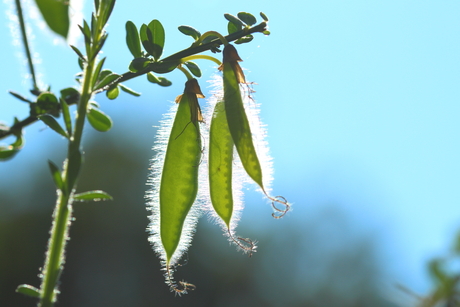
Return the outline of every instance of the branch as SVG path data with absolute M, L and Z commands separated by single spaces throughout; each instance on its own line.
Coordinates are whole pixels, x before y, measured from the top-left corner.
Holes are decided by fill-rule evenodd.
M 222 45 L 222 42 L 218 39 L 211 40 L 211 42 L 197 46 L 192 46 L 169 56 L 160 61 L 170 61 L 179 60 L 186 57 L 203 52 Z M 267 30 L 267 22 L 263 22 L 248 29 L 244 29 L 225 36 L 225 39 L 229 42 L 234 41 L 247 35 L 254 33 L 261 33 Z M 13 132 L 21 129 L 37 121 L 39 119 L 35 116 L 31 115 L 30 116 L 21 121 L 19 121 L 8 129 L 0 130 L 0 139 L 6 138 L 8 136 L 13 135 Z M 105 87 L 93 93 L 97 94 L 106 90 L 110 87 L 114 85 L 134 78 L 152 71 L 148 66 L 146 69 L 138 72 L 127 72 L 121 75 L 121 77 Z M 74 105 L 76 101 L 67 101 L 68 105 Z

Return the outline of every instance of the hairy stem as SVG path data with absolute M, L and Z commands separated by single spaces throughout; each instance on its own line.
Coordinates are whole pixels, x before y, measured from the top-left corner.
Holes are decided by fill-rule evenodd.
M 56 286 L 65 261 L 65 247 L 71 222 L 72 202 L 72 196 L 73 192 L 76 188 L 78 176 L 82 161 L 80 148 L 88 103 L 92 94 L 92 81 L 96 60 L 94 55 L 88 62 L 84 70 L 83 86 L 77 108 L 77 113 L 75 127 L 69 142 L 67 159 L 64 163 L 63 178 L 64 186 L 63 190 L 58 190 L 58 199 L 54 215 L 54 219 L 43 272 L 43 278 L 41 288 L 40 307 L 49 307 L 53 306 L 56 295 Z M 90 51 L 91 53 L 95 52 L 95 48 L 101 36 L 99 31 L 94 42 L 91 46 Z
M 34 67 L 27 37 L 25 25 L 22 8 L 20 0 L 15 0 L 15 2 L 17 10 L 17 15 L 18 15 L 21 32 L 22 39 L 26 54 L 28 62 L 29 70 L 32 77 L 33 87 L 33 91 L 37 92 L 37 94 L 39 90 L 37 84 Z

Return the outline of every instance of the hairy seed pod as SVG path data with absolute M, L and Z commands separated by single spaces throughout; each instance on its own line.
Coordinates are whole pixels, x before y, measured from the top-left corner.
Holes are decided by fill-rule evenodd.
M 215 107 L 211 122 L 209 137 L 209 161 L 208 159 L 209 173 L 210 196 L 213 207 L 217 214 L 225 223 L 229 228 L 233 210 L 232 172 L 233 154 L 234 144 L 228 126 L 226 116 L 224 101 L 218 101 Z
M 282 196 L 274 197 L 269 196 L 263 182 L 262 169 L 253 141 L 253 137 L 244 105 L 240 88 L 240 84 L 245 82 L 244 74 L 238 62 L 242 61 L 233 45 L 228 44 L 224 47 L 223 54 L 223 62 L 219 69 L 223 72 L 223 81 L 225 109 L 228 127 L 242 164 L 249 177 L 257 183 L 264 193 L 272 202 L 272 206 L 275 211 L 272 215 L 276 218 L 282 217 L 290 209 L 290 205 Z M 277 208 L 274 204 L 275 202 L 284 205 L 283 209 Z
M 251 130 L 247 116 L 244 107 L 239 84 L 245 82 L 244 75 L 238 63 L 241 60 L 234 46 L 232 45 L 226 45 L 223 51 L 223 61 L 221 69 L 223 72 L 223 81 L 225 108 L 228 125 L 231 135 L 244 168 L 249 176 L 263 189 L 262 172 L 261 166 L 253 143 Z
M 153 178 L 153 190 L 147 195 L 150 199 L 149 205 L 153 213 L 152 222 L 149 228 L 152 234 L 149 240 L 154 243 L 155 249 L 163 261 L 165 268 L 167 281 L 173 290 L 179 293 L 184 293 L 187 288 L 184 283 L 180 283 L 182 289 L 172 280 L 172 270 L 189 245 L 198 218 L 195 213 L 190 217 L 190 210 L 196 198 L 198 189 L 198 173 L 202 152 L 202 148 L 199 122 L 202 122 L 201 111 L 199 107 L 197 97 L 204 97 L 195 78 L 186 82 L 184 93 L 176 98 L 178 106 L 174 121 L 170 133 L 164 159 L 155 159 L 152 164 L 153 176 L 160 176 L 160 180 Z M 158 170 L 157 164 L 163 162 L 161 171 Z
M 250 255 L 256 251 L 256 245 L 249 239 L 245 239 L 235 236 L 235 228 L 239 218 L 239 212 L 243 208 L 238 194 L 234 197 L 234 191 L 239 194 L 241 183 L 234 185 L 234 172 L 239 170 L 233 168 L 234 158 L 234 143 L 228 127 L 224 101 L 220 98 L 215 106 L 211 122 L 209 136 L 209 157 L 208 162 L 210 198 L 214 210 L 218 217 L 224 222 L 227 233 L 230 239 L 242 250 Z M 237 173 L 235 180 L 241 179 Z

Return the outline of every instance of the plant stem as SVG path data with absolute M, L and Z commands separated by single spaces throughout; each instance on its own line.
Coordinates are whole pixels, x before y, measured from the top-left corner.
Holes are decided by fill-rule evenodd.
M 65 259 L 64 255 L 65 245 L 68 235 L 72 208 L 69 202 L 69 196 L 59 191 L 58 199 L 53 217 L 53 224 L 51 232 L 51 237 L 49 241 L 45 264 L 43 271 L 43 276 L 39 307 L 52 307 L 55 300 L 55 288 L 62 270 Z
M 33 87 L 33 91 L 37 92 L 38 94 L 39 90 L 37 84 L 34 67 L 27 37 L 24 19 L 23 16 L 22 6 L 21 5 L 20 0 L 15 0 L 15 2 L 19 19 L 20 26 L 23 43 L 28 61 L 29 70 L 32 77 Z
M 75 128 L 68 146 L 68 156 L 66 162 L 64 162 L 63 179 L 65 187 L 63 190 L 58 190 L 58 199 L 54 215 L 54 219 L 44 267 L 39 307 L 49 307 L 53 306 L 56 294 L 55 289 L 57 285 L 60 273 L 62 272 L 65 259 L 65 248 L 69 230 L 71 223 L 72 201 L 72 196 L 73 192 L 76 188 L 79 171 L 82 162 L 80 149 L 84 125 L 86 116 L 87 106 L 92 94 L 92 78 L 96 61 L 96 57 L 92 57 L 88 62 L 84 70 L 83 86 L 78 104 Z M 91 52 L 95 52 L 93 47 L 97 44 L 97 40 L 91 47 Z

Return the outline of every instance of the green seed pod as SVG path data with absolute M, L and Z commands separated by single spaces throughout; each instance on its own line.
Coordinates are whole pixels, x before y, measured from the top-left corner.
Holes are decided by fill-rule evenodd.
M 250 239 L 244 239 L 236 236 L 234 230 L 239 219 L 239 214 L 243 207 L 241 202 L 239 193 L 241 190 L 241 168 L 237 163 L 234 170 L 234 143 L 228 127 L 224 101 L 218 98 L 213 113 L 210 127 L 209 138 L 209 157 L 208 162 L 210 198 L 214 210 L 217 215 L 224 223 L 223 228 L 226 230 L 230 240 L 237 244 L 244 252 L 249 252 L 250 256 L 255 251 L 256 247 Z
M 281 217 L 289 210 L 290 206 L 283 197 L 272 197 L 268 195 L 268 190 L 265 188 L 262 173 L 262 169 L 253 141 L 253 136 L 244 105 L 240 88 L 240 83 L 246 83 L 244 74 L 238 62 L 242 61 L 237 52 L 234 46 L 230 44 L 224 47 L 223 54 L 223 62 L 219 69 L 223 71 L 223 78 L 224 96 L 226 116 L 229 130 L 243 166 L 246 172 L 252 180 L 257 183 L 267 197 L 272 201 L 272 205 L 277 214 L 272 215 L 277 218 Z M 285 209 L 279 209 L 273 204 L 276 202 L 285 206 Z
M 168 139 L 166 152 L 162 154 L 167 133 L 167 123 L 159 130 L 160 145 L 158 142 L 156 148 L 160 152 L 152 163 L 152 174 L 150 181 L 153 187 L 147 194 L 149 208 L 153 213 L 151 217 L 152 222 L 149 228 L 151 235 L 149 239 L 153 244 L 163 263 L 166 272 L 165 276 L 172 290 L 182 293 L 191 288 L 189 284 L 182 282 L 180 287 L 172 280 L 172 270 L 190 244 L 199 213 L 198 209 L 191 208 L 197 196 L 198 186 L 198 171 L 201 158 L 202 149 L 199 123 L 202 119 L 197 97 L 203 96 L 196 80 L 192 79 L 186 82 L 184 93 L 175 98 L 179 105 L 176 114 Z

